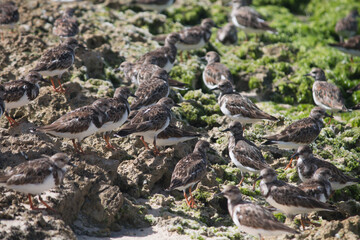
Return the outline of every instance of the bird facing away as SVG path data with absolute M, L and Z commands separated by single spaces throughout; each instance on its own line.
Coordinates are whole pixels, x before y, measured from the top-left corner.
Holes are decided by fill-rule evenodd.
M 270 167 L 266 162 L 260 150 L 255 144 L 244 138 L 243 133 L 243 128 L 240 122 L 231 122 L 227 129 L 223 130 L 223 132 L 230 131 L 231 135 L 229 139 L 229 143 L 228 147 L 229 151 L 229 155 L 233 163 L 241 170 L 242 178 L 239 184 L 240 186 L 244 179 L 244 172 L 259 173 L 262 169 Z
M 136 63 L 141 64 L 153 64 L 158 66 L 162 68 L 168 72 L 171 70 L 174 64 L 176 57 L 177 53 L 177 49 L 176 44 L 179 42 L 180 38 L 179 34 L 175 33 L 172 33 L 167 36 L 165 40 L 165 44 L 164 46 L 149 52 L 145 54 L 136 61 Z
M 321 168 L 325 168 L 330 170 L 331 174 L 329 181 L 333 190 L 338 190 L 343 188 L 349 186 L 360 183 L 360 178 L 351 177 L 345 174 L 334 165 L 327 161 L 317 158 L 313 154 L 312 149 L 308 146 L 302 146 L 298 148 L 296 153 L 291 157 L 294 158 L 299 157 L 297 161 L 297 165 L 296 165 L 299 177 L 303 182 L 307 182 L 311 180 L 317 169 Z
M 209 51 L 205 56 L 207 63 L 202 75 L 203 81 L 207 88 L 210 89 L 217 88 L 220 81 L 224 80 L 228 80 L 229 81 L 233 84 L 233 79 L 232 75 L 230 71 L 224 64 L 220 63 L 220 58 L 219 54 L 213 51 Z
M 327 81 L 325 74 L 323 70 L 319 68 L 313 68 L 309 74 L 306 74 L 306 76 L 311 76 L 315 81 L 312 88 L 313 96 L 314 101 L 316 105 L 326 110 L 333 112 L 344 111 L 348 111 L 344 103 L 344 99 L 340 90 L 337 86 L 328 82 Z
M 120 68 L 115 69 L 115 72 L 122 71 L 124 74 L 125 78 L 129 81 L 130 81 L 136 85 L 140 85 L 142 83 L 148 83 L 148 81 L 153 75 L 157 71 L 163 69 L 158 66 L 153 64 L 136 64 L 128 62 L 124 61 L 126 62 L 121 63 L 119 67 Z M 170 87 L 172 87 L 182 89 L 186 87 L 186 84 L 172 79 L 168 76 L 168 82 Z
M 38 195 L 39 199 L 48 209 L 53 210 L 50 206 L 43 201 L 40 194 L 62 184 L 68 165 L 75 166 L 70 161 L 70 159 L 67 154 L 63 153 L 57 153 L 50 157 L 45 157 L 22 163 L 11 169 L 10 171 L 0 174 L 0 186 L 15 190 L 16 191 L 28 194 L 29 202 L 30 206 L 32 210 L 41 210 L 35 207 L 32 202 L 31 195 Z
M 36 72 L 30 72 L 24 79 L 7 82 L 2 84 L 4 91 L 4 95 L 3 99 L 5 103 L 5 115 L 9 122 L 11 126 L 18 124 L 14 119 L 10 117 L 7 111 L 12 109 L 17 108 L 24 106 L 28 104 L 33 100 L 38 97 L 40 88 L 39 82 L 46 82 L 40 74 Z
M 35 128 L 34 130 L 46 133 L 55 136 L 63 138 L 67 138 L 71 139 L 74 147 L 76 151 L 83 153 L 84 152 L 80 144 L 83 139 L 97 132 L 101 128 L 103 120 L 105 118 L 104 114 L 93 106 L 84 106 L 67 113 L 49 125 L 44 126 Z M 77 139 L 77 143 L 75 143 L 75 139 Z
M 160 99 L 169 95 L 170 90 L 168 82 L 169 74 L 163 69 L 159 69 L 161 70 L 156 71 L 147 82 L 141 83 L 135 93 L 136 99 L 132 102 L 131 106 L 131 110 L 136 110 L 156 104 Z
M 335 27 L 335 32 L 339 35 L 340 39 L 340 43 L 344 41 L 344 38 L 349 38 L 356 35 L 357 31 L 358 25 L 357 17 L 359 16 L 358 10 L 354 9 L 350 11 L 350 13 L 344 18 L 340 19 L 337 23 Z
M 346 42 L 342 42 L 329 44 L 329 46 L 330 46 L 343 52 L 347 54 L 351 55 L 351 59 L 349 60 L 353 61 L 353 56 L 360 56 L 360 35 L 358 35 L 348 39 Z
M 113 98 L 102 98 L 95 101 L 92 105 L 96 109 L 103 113 L 104 117 L 102 121 L 101 126 L 97 131 L 98 134 L 104 132 L 103 137 L 106 143 L 106 148 L 111 149 L 115 149 L 109 141 L 110 139 L 110 132 L 118 128 L 123 125 L 128 118 L 130 111 L 128 100 L 127 100 L 129 96 L 134 96 L 127 87 L 118 87 L 115 91 Z
M 305 214 L 316 211 L 334 211 L 334 208 L 328 204 L 322 202 L 312 197 L 307 195 L 304 191 L 297 187 L 286 183 L 277 179 L 276 171 L 270 168 L 265 169 L 261 170 L 260 175 L 255 181 L 261 180 L 260 185 L 261 194 L 265 197 L 266 201 L 272 206 L 284 213 L 288 216 L 293 216 L 299 214 Z M 305 217 L 301 216 L 301 223 L 304 228 L 304 218 Z
M 0 25 L 1 39 L 3 42 L 4 38 L 4 34 L 2 30 L 2 29 L 9 28 L 13 28 L 14 24 L 19 21 L 19 14 L 18 9 L 14 2 L 10 1 L 5 1 L 7 2 L 0 3 Z
M 188 141 L 196 138 L 201 136 L 202 135 L 196 133 L 184 130 L 170 123 L 168 127 L 164 130 L 158 134 L 156 142 L 157 146 L 172 146 L 178 144 L 178 143 Z M 154 140 L 145 135 L 144 136 L 144 141 L 148 143 L 150 143 Z
M 322 202 L 326 202 L 329 198 L 331 194 L 332 190 L 331 185 L 329 181 L 329 179 L 331 176 L 331 172 L 329 169 L 325 168 L 320 168 L 315 171 L 315 172 L 311 179 L 308 181 L 300 184 L 299 187 L 301 189 L 307 194 L 312 197 Z
M 268 140 L 262 145 L 275 145 L 282 149 L 296 149 L 300 146 L 304 146 L 309 144 L 313 142 L 317 138 L 321 131 L 324 126 L 323 117 L 332 117 L 327 114 L 325 110 L 319 107 L 316 107 L 311 110 L 309 117 L 298 120 L 292 123 L 279 133 L 274 135 L 263 137 Z
M 260 240 L 264 236 L 275 236 L 287 234 L 298 234 L 300 233 L 280 222 L 274 217 L 272 213 L 263 207 L 247 201 L 243 200 L 240 190 L 236 186 L 227 185 L 221 193 L 227 198 L 228 210 L 231 217 L 233 221 L 240 230 L 254 236 L 259 236 Z
M 226 80 L 222 80 L 218 85 L 218 88 L 213 88 L 212 90 L 220 89 L 221 94 L 218 99 L 219 106 L 222 113 L 231 119 L 237 121 L 241 122 L 242 125 L 249 124 L 264 120 L 277 121 L 277 118 L 266 113 L 257 107 L 249 98 L 243 97 L 240 93 L 234 92 L 233 87 L 230 81 Z
M 79 30 L 77 21 L 75 17 L 74 16 L 75 9 L 73 8 L 69 8 L 65 10 L 63 15 L 54 21 L 53 34 L 61 38 L 65 38 L 74 37 L 78 34 Z
M 169 7 L 173 4 L 175 0 L 132 0 L 131 4 L 135 5 L 145 10 L 147 10 L 161 12 L 163 11 Z
M 63 73 L 67 71 L 72 65 L 74 61 L 75 55 L 75 50 L 79 45 L 78 41 L 73 38 L 67 38 L 64 42 L 57 46 L 44 52 L 41 57 L 37 62 L 37 64 L 34 69 L 31 70 L 39 73 L 44 76 L 49 76 L 54 89 L 57 92 L 65 93 L 65 91 L 61 84 L 60 79 Z M 54 76 L 58 76 L 59 87 L 56 89 L 53 79 Z
M 220 28 L 217 32 L 217 40 L 220 42 L 225 45 L 233 45 L 237 43 L 238 41 L 237 30 L 236 26 L 232 23 L 227 23 L 224 27 Z
M 269 26 L 267 22 L 256 12 L 253 9 L 243 5 L 243 1 L 241 0 L 233 0 L 232 5 L 231 18 L 234 25 L 244 31 L 247 40 L 247 34 L 251 33 L 260 34 L 266 32 L 273 33 L 277 33 L 276 29 L 273 28 Z
M 140 136 L 141 141 L 142 141 L 147 149 L 150 149 L 144 139 L 145 134 L 148 139 L 153 139 L 154 150 L 154 154 L 157 155 L 159 154 L 156 143 L 157 138 L 158 134 L 167 128 L 170 122 L 171 118 L 171 108 L 174 106 L 179 106 L 171 99 L 166 97 L 161 99 L 160 99 L 158 103 L 152 106 L 139 110 L 136 114 L 128 123 L 124 125 L 116 135 L 116 136 L 120 137 L 124 137 L 132 134 Z
M 195 185 L 206 175 L 207 171 L 206 172 L 207 161 L 206 152 L 210 149 L 210 145 L 207 141 L 201 140 L 197 142 L 192 153 L 181 159 L 176 165 L 174 170 L 172 174 L 170 186 L 167 190 L 171 191 L 175 189 L 181 191 L 183 191 L 186 202 L 189 207 L 194 208 L 195 206 L 195 201 L 192 195 L 191 189 Z M 189 201 L 185 190 L 189 189 L 190 199 Z

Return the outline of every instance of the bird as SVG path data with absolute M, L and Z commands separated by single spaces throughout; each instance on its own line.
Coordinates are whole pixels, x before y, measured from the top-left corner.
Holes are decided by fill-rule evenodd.
M 130 62 L 124 61 L 126 62 L 121 63 L 119 67 L 115 69 L 115 73 L 116 72 L 122 71 L 123 72 L 126 79 L 131 82 L 138 86 L 142 83 L 147 83 L 148 81 L 152 76 L 155 72 L 162 69 L 158 66 L 153 64 L 135 64 Z M 168 83 L 170 87 L 173 87 L 179 89 L 184 89 L 186 88 L 186 84 L 168 77 Z
M 313 142 L 317 138 L 321 131 L 324 126 L 323 117 L 332 117 L 323 109 L 319 107 L 314 107 L 311 111 L 309 117 L 298 120 L 292 123 L 279 133 L 274 135 L 266 136 L 262 137 L 268 141 L 261 144 L 263 145 L 275 145 L 279 148 L 284 149 L 296 149 L 300 146 L 304 146 L 309 144 Z M 291 166 L 292 159 L 287 167 L 287 168 Z
M 242 178 L 239 184 L 240 186 L 244 180 L 244 172 L 259 173 L 262 169 L 270 167 L 266 162 L 260 150 L 255 144 L 248 140 L 244 138 L 243 133 L 243 128 L 240 122 L 235 121 L 230 123 L 228 128 L 221 131 L 224 132 L 230 131 L 231 134 L 229 138 L 229 143 L 228 147 L 229 151 L 229 155 L 233 163 L 241 170 Z
M 278 221 L 270 211 L 263 207 L 248 201 L 243 200 L 240 190 L 236 187 L 231 185 L 226 185 L 221 193 L 227 198 L 228 211 L 233 221 L 239 229 L 241 231 L 254 236 L 259 236 L 260 239 L 263 239 L 263 235 L 268 237 L 288 234 L 299 234 L 299 232 L 293 229 Z
M 160 99 L 169 95 L 170 90 L 168 82 L 168 77 L 169 77 L 168 73 L 164 69 L 160 69 L 153 74 L 147 81 L 140 84 L 135 93 L 136 99 L 132 102 L 131 106 L 131 110 L 136 110 L 156 104 Z
M 168 72 L 171 70 L 174 64 L 176 57 L 177 53 L 177 49 L 176 44 L 179 42 L 180 38 L 179 34 L 175 33 L 171 33 L 166 37 L 164 46 L 156 49 L 145 54 L 138 59 L 135 63 L 142 64 L 153 64 L 158 66 L 162 68 Z
M 260 171 L 260 176 L 254 181 L 254 188 L 257 181 L 261 180 L 260 185 L 260 189 L 261 193 L 269 204 L 284 213 L 288 216 L 293 216 L 298 214 L 302 214 L 301 219 L 301 224 L 304 229 L 304 214 L 316 211 L 334 211 L 335 209 L 331 205 L 322 202 L 312 197 L 307 195 L 304 191 L 297 187 L 284 182 L 277 179 L 277 175 L 274 169 L 270 168 L 266 168 Z
M 347 54 L 351 55 L 351 59 L 350 57 L 351 62 L 353 62 L 353 56 L 360 56 L 360 35 L 358 35 L 350 38 L 345 42 L 334 43 L 330 43 L 329 46 L 334 48 Z
M 179 32 L 178 33 L 180 37 L 180 39 L 178 43 L 177 42 L 177 47 L 179 51 L 186 51 L 198 49 L 203 48 L 209 41 L 212 34 L 212 28 L 217 26 L 213 20 L 209 18 L 208 18 L 201 20 L 201 25 L 199 25 L 185 29 Z M 180 57 L 182 60 L 182 55 L 180 52 Z
M 63 73 L 67 71 L 72 65 L 74 61 L 75 55 L 75 49 L 80 46 L 78 42 L 75 38 L 68 38 L 62 43 L 55 47 L 45 51 L 37 62 L 37 65 L 31 70 L 39 73 L 43 76 L 49 76 L 53 87 L 56 92 L 66 93 L 61 84 L 60 79 Z M 54 76 L 58 76 L 59 88 L 56 88 L 53 79 Z
M 324 71 L 320 68 L 313 68 L 310 73 L 309 73 L 304 76 L 311 76 L 315 81 L 312 88 L 313 98 L 316 105 L 324 109 L 333 112 L 345 111 L 343 112 L 350 111 L 346 107 L 344 103 L 344 99 L 340 90 L 337 86 L 331 83 L 327 82 L 327 80 Z
M 339 35 L 340 39 L 340 43 L 344 41 L 344 38 L 349 38 L 356 35 L 358 27 L 358 23 L 357 18 L 359 15 L 357 8 L 350 11 L 350 13 L 344 18 L 340 19 L 337 23 L 335 27 L 335 32 Z
M 296 153 L 291 156 L 292 159 L 298 157 L 296 166 L 299 177 L 303 182 L 307 182 L 311 180 L 315 173 L 317 169 L 321 168 L 325 168 L 330 170 L 331 175 L 329 181 L 333 190 L 338 190 L 348 186 L 354 185 L 360 183 L 360 178 L 351 177 L 345 174 L 340 170 L 336 166 L 329 162 L 318 158 L 313 155 L 312 149 L 308 146 L 302 146 L 297 149 Z
M 78 24 L 76 19 L 74 16 L 75 8 L 68 8 L 64 11 L 63 15 L 55 20 L 53 28 L 53 34 L 61 38 L 65 38 L 74 37 L 78 34 L 79 30 Z
M 210 90 L 214 88 L 217 88 L 220 81 L 224 80 L 228 80 L 229 81 L 233 84 L 233 79 L 232 75 L 230 71 L 224 64 L 220 63 L 220 58 L 219 54 L 213 51 L 209 51 L 211 52 L 206 53 L 205 58 L 207 62 L 207 64 L 203 72 L 202 78 L 205 85 Z
M 244 4 L 242 0 L 232 0 L 232 4 L 231 19 L 234 25 L 244 31 L 247 40 L 247 34 L 252 33 L 260 34 L 261 33 L 268 32 L 273 34 L 277 33 L 276 29 L 273 28 L 269 26 L 267 22 L 256 12 L 251 8 L 244 6 Z
M 188 141 L 196 138 L 201 136 L 202 135 L 196 133 L 184 130 L 171 123 L 170 123 L 167 128 L 158 134 L 156 142 L 157 146 L 170 146 L 178 144 L 178 143 Z M 144 135 L 144 141 L 148 143 L 150 143 L 154 140 L 146 135 Z
M 71 139 L 75 150 L 81 153 L 85 153 L 81 147 L 81 141 L 85 138 L 97 132 L 101 128 L 103 120 L 105 119 L 105 115 L 100 111 L 93 106 L 88 106 L 81 107 L 67 113 L 49 125 L 37 127 L 32 130 L 32 132 L 43 132 L 55 136 L 63 138 L 67 138 Z M 75 143 L 75 139 L 77 139 L 77 143 Z
M 217 32 L 217 40 L 223 44 L 226 45 L 234 45 L 238 42 L 238 38 L 237 34 L 238 34 L 236 26 L 232 23 L 227 23 L 224 27 L 220 28 Z
M 249 99 L 241 95 L 240 93 L 234 92 L 233 87 L 230 81 L 226 80 L 219 81 L 218 87 L 212 88 L 213 91 L 219 89 L 221 93 L 218 99 L 219 106 L 222 113 L 231 119 L 237 121 L 241 122 L 242 125 L 249 124 L 264 120 L 277 121 L 278 119 L 270 114 L 266 113 L 260 109 Z
M 131 96 L 136 97 L 135 95 L 131 93 L 130 89 L 126 87 L 118 87 L 115 91 L 113 98 L 103 98 L 99 99 L 92 103 L 92 106 L 102 112 L 104 116 L 101 123 L 101 127 L 97 131 L 98 134 L 104 132 L 103 137 L 106 143 L 106 148 L 110 149 L 114 149 L 114 148 L 109 141 L 110 140 L 110 136 L 109 132 L 118 128 L 123 125 L 128 118 L 130 111 L 130 107 L 127 99 Z
M 13 28 L 16 22 L 17 23 L 18 22 L 20 17 L 19 14 L 18 9 L 14 2 L 10 1 L 5 1 L 7 2 L 0 3 L 0 29 Z M 4 38 L 4 34 L 2 30 L 1 31 L 1 39 L 3 42 Z
M 22 79 L 3 83 L 2 85 L 4 89 L 4 95 L 3 100 L 5 104 L 5 116 L 9 122 L 11 126 L 19 124 L 13 119 L 9 116 L 8 111 L 15 108 L 19 108 L 28 104 L 36 98 L 38 97 L 40 88 L 39 83 L 43 82 L 47 83 L 39 73 L 35 72 L 30 72 Z
M 130 4 L 135 5 L 145 10 L 147 10 L 161 12 L 163 11 L 169 7 L 173 4 L 175 0 L 132 0 Z
M 45 157 L 25 162 L 14 167 L 9 171 L 0 174 L 0 187 L 4 187 L 15 190 L 15 191 L 24 193 L 28 195 L 29 203 L 32 210 L 43 210 L 34 206 L 31 199 L 32 195 L 38 195 L 40 202 L 44 204 L 49 210 L 56 211 L 46 203 L 44 202 L 40 195 L 44 192 L 62 184 L 68 166 L 76 166 L 70 161 L 70 157 L 64 153 L 57 153 L 49 157 Z
M 310 180 L 306 182 L 301 183 L 298 187 L 302 190 L 308 195 L 322 202 L 327 202 L 327 201 L 331 195 L 332 190 L 331 185 L 329 181 L 329 179 L 331 176 L 331 172 L 329 169 L 325 168 L 318 168 L 315 172 Z
M 170 122 L 171 118 L 171 108 L 174 106 L 179 106 L 170 98 L 164 97 L 158 101 L 158 103 L 149 107 L 139 110 L 133 118 L 120 129 L 114 136 L 120 137 L 124 137 L 131 134 L 138 135 L 146 148 L 149 149 L 148 145 L 144 140 L 144 135 L 149 139 L 153 139 L 154 150 L 154 154 L 156 155 L 160 154 L 156 142 L 158 134 L 167 128 Z
M 207 141 L 201 140 L 196 143 L 193 153 L 188 155 L 180 160 L 176 165 L 172 174 L 170 185 L 167 191 L 178 190 L 183 191 L 184 195 L 187 205 L 191 208 L 195 208 L 195 201 L 192 194 L 192 187 L 198 183 L 207 173 L 206 169 L 207 165 L 207 158 L 206 153 L 211 149 L 210 145 Z M 186 192 L 189 188 L 190 199 L 189 201 Z

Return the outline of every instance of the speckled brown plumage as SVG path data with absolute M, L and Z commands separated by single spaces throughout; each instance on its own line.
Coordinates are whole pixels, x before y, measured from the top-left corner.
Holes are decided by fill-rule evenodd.
M 340 19 L 337 23 L 335 27 L 335 32 L 339 34 L 342 43 L 344 38 L 352 37 L 352 36 L 356 35 L 358 24 L 357 18 L 358 16 L 359 15 L 357 10 L 353 10 L 344 18 Z
M 217 86 L 221 80 L 227 80 L 231 82 L 233 85 L 233 79 L 232 75 L 230 71 L 224 64 L 220 63 L 220 57 L 217 52 L 210 51 L 212 52 L 208 52 L 205 56 L 206 61 L 207 59 L 207 64 L 203 72 L 203 80 L 205 85 L 210 89 L 217 87 Z
M 323 202 L 326 202 L 329 197 L 330 197 L 332 189 L 329 180 L 331 173 L 329 169 L 325 168 L 318 168 L 310 180 L 306 182 L 300 184 L 298 187 L 302 190 L 308 195 L 315 198 L 316 199 Z
M 14 24 L 15 23 L 19 21 L 19 14 L 18 9 L 14 2 L 8 1 L 7 2 L 1 3 L 0 4 L 0 25 Z
M 359 56 L 360 54 L 360 35 L 358 35 L 348 39 L 347 41 L 343 42 L 329 44 L 329 46 L 334 47 L 340 50 L 353 55 L 355 56 Z M 349 51 L 344 51 L 344 50 L 348 50 Z M 350 51 L 353 50 L 353 52 Z
M 53 30 L 53 34 L 60 37 L 73 37 L 77 35 L 79 31 L 78 24 L 76 19 L 73 15 L 75 10 L 70 8 L 65 10 L 64 14 L 62 16 L 55 20 Z
M 217 40 L 223 44 L 226 45 L 236 44 L 238 40 L 237 31 L 236 26 L 232 23 L 227 23 L 225 26 L 218 30 L 217 35 Z

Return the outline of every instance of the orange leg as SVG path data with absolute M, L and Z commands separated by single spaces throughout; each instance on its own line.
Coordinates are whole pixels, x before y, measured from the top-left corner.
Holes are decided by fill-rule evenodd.
M 77 143 L 77 146 L 80 153 L 84 154 L 84 152 L 82 148 L 81 149 L 81 144 L 79 143 Z
M 157 148 L 156 143 L 156 139 L 155 137 L 153 143 L 154 147 L 154 151 L 153 149 L 155 155 L 160 155 L 160 153 L 158 149 Z
M 50 77 L 50 80 L 52 85 L 55 92 L 57 91 L 57 89 L 55 85 L 52 77 Z
M 239 185 L 239 188 L 241 186 L 244 180 L 244 173 L 241 173 L 242 175 L 241 181 L 240 181 L 238 185 Z
M 301 216 L 300 222 L 302 226 L 304 231 L 305 231 L 305 225 L 303 216 Z
M 191 208 L 196 208 L 195 200 L 194 199 L 191 191 L 191 187 L 189 188 L 190 200 Z
M 288 164 L 285 168 L 284 170 L 287 170 L 288 168 L 292 168 L 291 163 L 292 165 L 293 158 L 291 158 L 289 163 Z
M 5 116 L 9 122 L 11 128 L 12 127 L 18 125 L 20 124 L 14 120 L 14 119 L 7 115 L 9 114 L 5 113 Z
M 51 207 L 45 202 L 43 200 L 40 195 L 38 196 L 41 203 L 46 206 L 46 208 L 54 212 L 56 212 L 56 210 Z
M 140 139 L 144 145 L 146 149 L 150 149 L 148 145 L 145 141 L 143 136 L 141 136 Z
M 106 134 L 105 133 L 103 137 L 106 142 L 107 143 L 106 148 L 109 149 L 115 150 L 115 147 L 111 145 L 110 140 L 110 136 Z
M 58 77 L 58 81 L 59 87 L 55 89 L 57 90 L 55 91 L 65 94 L 66 92 L 67 91 L 63 88 L 59 78 Z
M 74 139 L 72 139 L 72 142 L 74 147 L 77 152 L 79 151 L 77 147 L 77 144 L 76 144 Z
M 188 50 L 187 53 L 187 58 L 190 59 L 191 59 L 191 56 Z
M 190 201 L 189 203 L 188 198 L 186 194 L 186 190 L 184 190 L 184 195 L 186 202 L 189 207 L 191 207 L 190 205 Z
M 180 51 L 179 55 L 180 57 L 180 62 L 184 62 L 183 55 L 183 51 Z
M 32 194 L 28 194 L 29 201 L 30 207 L 32 210 L 36 210 L 39 208 L 35 208 L 32 202 L 31 195 Z

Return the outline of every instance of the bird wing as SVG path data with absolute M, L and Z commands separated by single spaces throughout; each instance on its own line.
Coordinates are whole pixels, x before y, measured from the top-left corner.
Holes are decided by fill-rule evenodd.
M 240 162 L 245 166 L 251 167 L 251 168 L 259 170 L 269 167 L 269 166 L 266 162 L 261 152 L 254 144 L 249 141 L 245 140 L 241 140 L 237 142 L 234 150 L 235 156 L 238 160 Z
M 51 71 L 61 69 L 67 69 L 73 64 L 74 58 L 73 51 L 72 51 L 68 49 L 63 49 L 62 46 L 57 46 L 57 47 L 50 49 L 44 53 L 40 59 L 39 59 L 37 64 L 33 71 L 39 72 L 44 71 Z
M 316 81 L 313 86 L 313 93 L 322 104 L 329 107 L 329 108 L 341 110 L 346 110 L 346 108 L 344 104 L 344 99 L 340 90 L 337 86 L 328 82 L 322 81 Z

